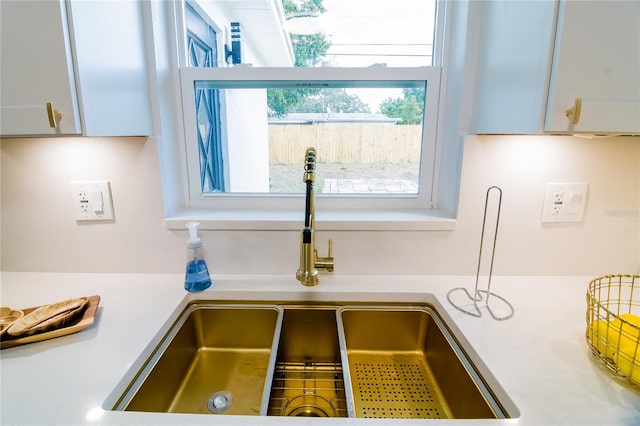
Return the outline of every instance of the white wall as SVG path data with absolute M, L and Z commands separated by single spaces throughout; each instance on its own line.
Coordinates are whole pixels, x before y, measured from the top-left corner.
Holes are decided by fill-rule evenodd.
M 225 89 L 221 105 L 224 110 L 223 119 L 226 123 L 222 125 L 224 134 L 222 138 L 226 141 L 234 141 L 225 145 L 229 186 L 227 192 L 269 193 L 269 145 L 267 103 L 267 91 L 263 89 L 243 89 L 239 90 Z
M 505 191 L 494 273 L 504 275 L 637 273 L 640 261 L 640 137 L 624 137 L 588 140 L 573 137 L 499 136 L 468 136 L 465 142 L 457 231 L 446 232 L 318 232 L 317 240 L 321 253 L 326 249 L 326 240 L 331 236 L 334 240 L 337 274 L 475 274 L 479 238 L 486 188 L 497 184 Z M 184 269 L 186 231 L 165 230 L 156 140 L 141 138 L 53 138 L 49 139 L 1 139 L 1 234 L 2 271 L 120 272 L 179 273 Z M 294 273 L 298 265 L 299 236 L 296 228 L 289 232 L 201 231 L 211 273 Z M 546 182 L 586 181 L 590 185 L 584 224 L 540 224 L 541 208 Z M 69 185 L 70 180 L 110 179 L 116 219 L 113 223 L 79 224 L 74 220 Z

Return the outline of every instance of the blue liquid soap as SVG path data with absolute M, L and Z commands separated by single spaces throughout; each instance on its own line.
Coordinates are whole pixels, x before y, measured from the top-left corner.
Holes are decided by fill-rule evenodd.
M 204 259 L 199 259 L 195 260 L 188 261 L 186 268 L 185 281 L 184 289 L 190 292 L 197 292 L 202 291 L 210 287 L 212 283 L 210 277 L 206 263 Z
M 204 259 L 202 243 L 197 234 L 197 228 L 200 223 L 194 222 L 190 222 L 185 225 L 189 230 L 190 236 L 187 245 L 187 260 L 184 289 L 190 292 L 197 292 L 202 291 L 210 287 L 212 283 L 210 277 L 206 263 Z

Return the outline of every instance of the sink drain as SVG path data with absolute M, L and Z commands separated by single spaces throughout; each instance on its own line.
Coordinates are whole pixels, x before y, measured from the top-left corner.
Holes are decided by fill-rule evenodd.
M 306 393 L 294 397 L 285 403 L 282 409 L 282 413 L 284 416 L 305 417 L 336 417 L 336 411 L 331 402 L 325 398 L 319 395 L 311 393 Z
M 302 405 L 304 406 L 299 406 L 294 409 L 285 415 L 288 416 L 301 417 L 329 417 L 328 413 L 319 407 L 312 405 Z
M 213 394 L 208 400 L 207 404 L 208 410 L 215 414 L 222 413 L 228 410 L 231 406 L 233 402 L 233 397 L 229 392 L 225 391 L 220 391 Z

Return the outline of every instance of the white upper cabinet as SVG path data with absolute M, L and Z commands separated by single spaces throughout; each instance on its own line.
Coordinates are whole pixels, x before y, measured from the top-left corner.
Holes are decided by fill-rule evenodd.
M 152 134 L 151 109 L 144 34 L 143 3 L 135 0 L 115 1 L 4 1 L 0 2 L 0 48 L 1 83 L 0 90 L 0 136 L 78 135 L 95 136 L 139 136 Z
M 556 40 L 550 84 L 549 98 L 544 130 L 548 132 L 587 133 L 640 133 L 640 0 L 612 1 L 561 1 L 559 9 Z M 579 114 L 572 111 L 578 109 Z
M 469 126 L 470 133 L 501 134 L 585 133 L 598 134 L 640 134 L 640 0 L 606 1 L 526 1 L 497 0 L 470 2 L 469 25 L 474 27 L 467 51 L 471 106 Z
M 56 1 L 41 2 L 21 1 L 1 1 L 0 9 L 0 135 L 37 135 L 76 134 L 81 133 L 80 119 L 77 107 L 77 99 L 65 5 Z M 48 102 L 51 106 L 50 118 L 47 109 Z

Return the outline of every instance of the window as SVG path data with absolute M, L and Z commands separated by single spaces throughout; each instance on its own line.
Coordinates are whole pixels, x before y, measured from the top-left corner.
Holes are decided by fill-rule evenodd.
M 383 207 L 392 198 L 395 207 L 412 208 L 431 207 L 430 200 L 433 174 L 419 173 L 418 164 L 432 164 L 435 157 L 436 117 L 440 72 L 439 68 L 289 68 L 247 67 L 210 69 L 188 68 L 181 71 L 183 101 L 187 104 L 197 103 L 197 94 L 204 90 L 219 90 L 221 102 L 222 139 L 227 140 L 230 173 L 228 181 L 229 192 L 236 194 L 271 195 L 281 205 L 288 202 L 287 194 L 304 192 L 302 178 L 304 150 L 313 145 L 318 151 L 316 190 L 319 197 L 334 198 L 333 203 L 343 207 L 356 207 L 364 202 L 369 207 Z M 426 101 L 418 105 L 418 123 L 406 127 L 397 123 L 401 118 L 370 114 L 312 113 L 289 113 L 281 117 L 275 116 L 269 104 L 270 91 L 294 90 L 299 95 L 319 102 L 323 92 L 348 90 L 375 95 L 378 91 L 402 90 Z M 204 207 L 226 195 L 204 191 L 204 187 L 195 185 L 190 188 L 191 205 Z M 200 121 L 196 116 L 194 108 L 184 108 L 185 135 L 187 140 L 197 140 Z M 198 152 L 192 147 L 187 150 L 191 182 L 199 182 Z M 402 177 L 383 175 L 389 171 L 405 173 Z M 285 172 L 273 174 L 280 166 Z
M 199 209 L 298 209 L 303 191 L 302 178 L 304 149 L 315 145 L 319 155 L 316 184 L 316 203 L 319 209 L 393 210 L 402 209 L 426 210 L 434 208 L 441 150 L 437 144 L 441 77 L 440 52 L 435 42 L 443 33 L 443 19 L 436 19 L 436 2 L 420 0 L 322 0 L 307 2 L 292 0 L 257 0 L 249 2 L 190 1 L 185 9 L 185 44 L 180 76 L 184 133 L 183 155 L 186 161 L 186 206 Z M 186 62 L 187 52 L 195 45 L 188 14 L 196 14 L 216 35 L 217 67 L 200 67 L 196 61 Z

